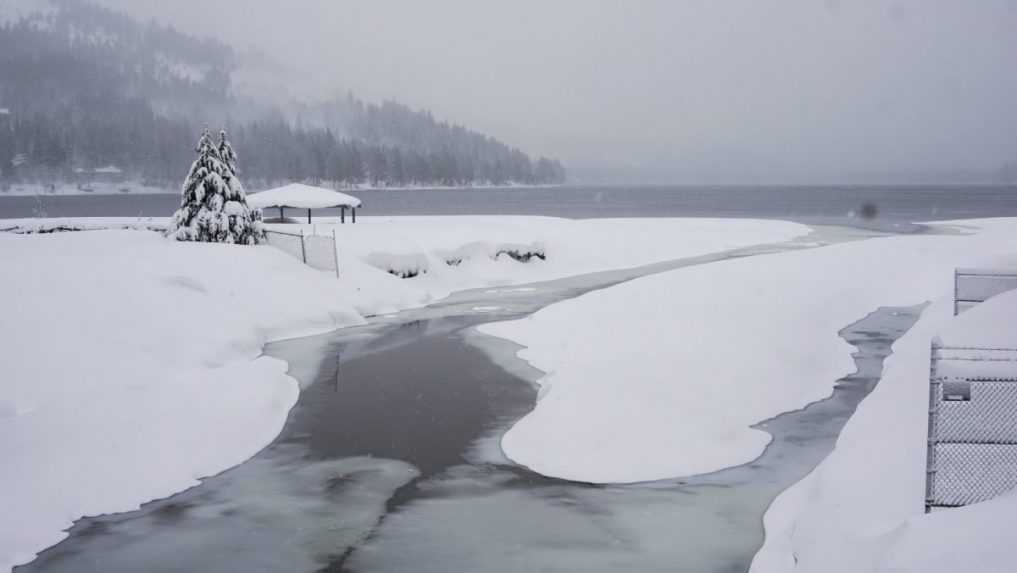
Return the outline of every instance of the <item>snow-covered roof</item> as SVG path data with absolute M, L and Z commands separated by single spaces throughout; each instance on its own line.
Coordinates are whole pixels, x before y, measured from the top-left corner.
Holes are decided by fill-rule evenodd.
M 247 202 L 250 207 L 259 208 L 266 208 L 281 207 L 314 209 L 346 206 L 351 207 L 359 207 L 363 204 L 360 199 L 334 190 L 297 183 L 292 183 L 285 186 L 248 195 Z

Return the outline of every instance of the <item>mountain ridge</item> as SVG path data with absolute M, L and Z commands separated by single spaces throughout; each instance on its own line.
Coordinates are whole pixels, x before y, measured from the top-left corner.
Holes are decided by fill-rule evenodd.
M 238 150 L 245 180 L 266 185 L 290 179 L 349 186 L 367 183 L 377 186 L 508 184 L 547 184 L 564 182 L 566 172 L 560 162 L 546 158 L 532 159 L 520 150 L 487 135 L 433 117 L 430 112 L 414 110 L 398 102 L 364 103 L 351 93 L 325 101 L 279 106 L 256 101 L 234 88 L 241 57 L 232 47 L 215 39 L 197 38 L 155 22 L 142 23 L 123 13 L 82 0 L 49 0 L 47 9 L 21 15 L 0 25 L 0 107 L 9 111 L 0 116 L 0 130 L 11 135 L 0 139 L 0 178 L 4 181 L 46 181 L 73 178 L 102 166 L 116 166 L 129 177 L 157 185 L 176 184 L 193 158 L 193 142 L 202 126 L 226 127 Z

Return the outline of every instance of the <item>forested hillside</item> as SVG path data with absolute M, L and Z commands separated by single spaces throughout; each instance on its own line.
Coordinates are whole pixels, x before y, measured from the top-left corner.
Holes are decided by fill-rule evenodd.
M 234 92 L 230 81 L 239 61 L 233 49 L 215 40 L 195 38 L 162 25 L 140 23 L 125 15 L 79 0 L 51 0 L 52 9 L 0 25 L 0 183 L 71 181 L 98 168 L 115 167 L 124 177 L 154 186 L 175 187 L 192 160 L 195 139 L 203 126 L 226 127 L 240 156 L 243 175 L 250 187 L 297 179 L 343 185 L 370 183 L 377 185 L 452 185 L 562 182 L 566 176 L 560 162 L 543 158 L 533 160 L 522 152 L 485 135 L 434 119 L 428 111 L 415 111 L 396 102 L 364 103 L 351 94 L 331 101 L 279 110 L 253 102 Z

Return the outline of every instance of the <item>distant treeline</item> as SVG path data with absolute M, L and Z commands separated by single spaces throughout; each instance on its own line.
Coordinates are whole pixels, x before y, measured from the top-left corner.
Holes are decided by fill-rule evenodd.
M 432 146 L 408 145 L 395 138 L 389 143 L 373 142 L 365 138 L 354 139 L 338 137 L 328 128 L 298 129 L 281 120 L 256 121 L 230 128 L 230 137 L 240 156 L 242 174 L 246 180 L 267 181 L 276 179 L 326 181 L 342 184 L 369 182 L 375 185 L 438 184 L 445 185 L 465 185 L 473 183 L 559 183 L 565 180 L 565 170 L 557 161 L 541 158 L 534 162 L 525 154 L 488 138 L 458 127 L 434 124 L 427 129 L 441 135 L 440 143 Z
M 213 40 L 196 39 L 164 26 L 141 24 L 122 14 L 78 0 L 56 0 L 54 10 L 0 26 L 0 177 L 7 181 L 37 181 L 72 180 L 99 167 L 114 166 L 130 177 L 155 186 L 177 186 L 194 157 L 193 147 L 202 126 L 226 127 L 240 158 L 241 175 L 249 186 L 291 180 L 327 181 L 341 186 L 368 182 L 378 185 L 464 185 L 480 183 L 557 183 L 565 180 L 565 170 L 558 161 L 544 158 L 531 160 L 526 154 L 485 135 L 434 119 L 429 112 L 415 111 L 397 103 L 365 104 L 351 95 L 288 113 L 242 105 L 230 86 L 237 59 L 231 48 Z

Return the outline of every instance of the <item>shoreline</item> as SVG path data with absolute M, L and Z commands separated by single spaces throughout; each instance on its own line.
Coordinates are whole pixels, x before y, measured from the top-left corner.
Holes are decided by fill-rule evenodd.
M 91 529 L 90 523 L 99 522 L 114 524 L 116 528 L 137 526 L 129 524 L 132 515 L 142 516 L 142 524 L 158 518 L 182 503 L 191 504 L 191 500 L 208 498 L 207 485 L 221 484 L 212 491 L 223 491 L 215 495 L 218 504 L 234 507 L 237 503 L 246 508 L 246 502 L 231 495 L 229 491 L 235 489 L 243 491 L 249 488 L 231 484 L 227 490 L 221 490 L 225 485 L 236 481 L 238 474 L 244 476 L 243 480 L 274 480 L 278 472 L 291 473 L 296 459 L 306 459 L 308 454 L 299 454 L 291 448 L 298 447 L 313 447 L 314 434 L 292 427 L 294 416 L 300 417 L 303 410 L 309 407 L 313 410 L 325 400 L 332 400 L 334 389 L 325 381 L 341 369 L 342 375 L 335 383 L 340 384 L 350 376 L 353 365 L 348 360 L 356 362 L 357 358 L 350 358 L 349 350 L 342 350 L 344 366 L 328 362 L 327 353 L 322 358 L 316 354 L 317 350 L 312 349 L 309 354 L 305 353 L 301 360 L 291 360 L 283 356 L 290 363 L 289 374 L 300 379 L 311 373 L 307 363 L 308 355 L 316 370 L 313 375 L 320 381 L 312 386 L 302 383 L 303 390 L 300 394 L 297 405 L 289 414 L 282 433 L 274 440 L 270 446 L 248 461 L 214 477 L 203 479 L 200 485 L 168 498 L 146 503 L 140 511 L 127 515 L 118 515 L 100 518 L 89 518 L 75 525 L 75 529 L 87 531 Z M 514 312 L 515 307 L 511 300 L 514 296 L 523 299 L 534 296 L 532 292 L 516 288 L 514 292 L 507 292 L 496 297 L 490 308 L 501 310 L 477 311 L 479 301 L 491 298 L 491 289 L 476 289 L 453 294 L 450 298 L 431 306 L 402 312 L 390 318 L 378 317 L 368 325 L 343 329 L 310 339 L 291 340 L 275 343 L 266 348 L 265 355 L 276 356 L 276 349 L 283 347 L 299 350 L 302 345 L 309 344 L 319 350 L 333 348 L 335 340 L 345 339 L 362 348 L 358 351 L 370 360 L 370 356 L 391 347 L 388 343 L 373 342 L 374 338 L 366 335 L 375 328 L 390 329 L 395 328 L 393 343 L 398 347 L 404 344 L 414 344 L 422 330 L 431 339 L 445 331 L 461 333 L 463 326 L 458 326 L 455 318 L 448 317 L 457 315 L 466 317 L 468 322 L 479 321 L 484 322 L 495 319 L 498 312 Z M 359 462 L 354 451 L 354 457 L 346 457 L 336 462 L 329 462 L 322 466 L 313 465 L 307 467 L 307 471 L 319 471 L 311 468 L 341 467 L 345 464 L 353 464 L 363 468 L 372 467 L 372 471 L 388 476 L 406 475 L 408 479 L 416 480 L 419 472 L 411 466 L 399 469 L 404 462 L 386 462 L 380 457 L 366 466 Z M 664 271 L 669 263 L 651 265 L 647 268 L 624 271 L 607 271 L 597 274 L 603 277 L 601 281 L 613 276 L 620 280 L 627 280 L 632 276 L 652 270 L 658 272 Z M 575 296 L 574 289 L 579 288 L 583 281 L 582 276 L 555 280 L 563 285 L 565 297 Z M 532 477 L 525 480 L 536 480 L 545 486 L 563 482 L 526 473 Z M 40 555 L 59 556 L 68 546 L 59 545 L 55 548 L 48 549 Z M 333 420 L 338 418 L 330 414 L 324 417 L 320 414 L 312 414 L 311 419 Z M 222 531 L 214 523 L 194 526 L 201 530 L 211 527 L 216 531 Z M 400 479 L 396 482 L 386 482 L 394 485 L 398 489 L 411 482 Z M 732 254 L 705 255 L 699 259 L 723 258 Z M 386 363 L 385 356 L 381 355 L 374 359 L 376 363 Z M 599 288 L 606 288 L 617 282 L 608 280 Z M 407 490 L 401 497 L 409 496 L 413 498 L 412 490 Z M 492 363 L 490 367 L 502 372 L 501 367 Z M 303 376 L 297 376 L 296 369 L 303 369 Z M 312 460 L 322 458 L 320 454 L 310 456 Z M 385 507 L 392 510 L 391 502 L 385 502 Z M 364 481 L 361 487 L 374 488 Z M 289 446 L 283 447 L 289 440 L 294 440 Z M 374 436 L 364 435 L 368 439 L 375 440 Z M 379 444 L 383 445 L 389 443 L 383 439 Z M 436 475 L 433 470 L 425 475 Z M 759 245 L 747 249 L 760 249 Z M 344 404 L 341 399 L 336 405 Z M 514 291 L 511 287 L 505 291 Z M 325 455 L 326 460 L 332 455 Z M 522 479 L 518 476 L 511 479 Z
M 477 188 L 465 190 L 380 190 L 360 193 L 365 204 L 360 216 L 434 216 L 503 215 L 556 217 L 577 220 L 612 218 L 697 218 L 790 220 L 813 224 L 858 226 L 898 233 L 914 230 L 917 222 L 1017 216 L 1017 188 L 916 188 L 899 192 L 878 188 L 858 188 L 843 190 L 824 188 L 676 188 L 590 187 L 567 185 L 553 188 Z M 169 217 L 179 206 L 179 194 L 60 195 L 12 196 L 0 193 L 0 218 L 81 217 Z M 334 209 L 314 212 L 318 217 L 339 215 Z
M 105 243 L 108 242 L 114 242 L 121 247 L 135 249 L 137 246 L 136 242 L 123 231 L 119 232 L 99 233 L 94 234 L 88 233 L 81 236 L 88 240 L 81 240 L 77 239 L 72 236 L 65 236 L 61 237 L 50 235 L 50 237 L 45 239 L 41 237 L 37 239 L 30 237 L 23 236 L 19 237 L 12 236 L 6 237 L 9 241 L 7 246 L 14 246 L 15 244 L 31 245 L 48 248 L 52 245 L 65 244 L 59 249 L 63 255 L 75 249 L 68 249 L 66 245 L 73 245 L 79 252 L 82 248 L 92 253 L 89 246 L 97 241 Z M 733 240 L 733 244 L 738 244 L 738 241 L 751 243 L 752 240 L 767 240 L 762 237 L 771 237 L 771 240 L 781 240 L 777 237 L 796 237 L 801 231 L 797 225 L 789 224 L 784 224 L 774 225 L 770 223 L 757 222 L 748 224 L 735 222 L 730 222 L 732 230 L 736 229 L 743 233 L 750 233 L 739 235 L 740 239 Z M 160 280 L 167 280 L 167 286 L 181 290 L 173 290 L 181 294 L 191 291 L 202 294 L 211 294 L 202 284 L 203 280 L 189 279 L 185 276 L 179 277 L 170 277 L 161 279 L 157 275 L 156 280 L 157 284 L 161 284 Z M 674 252 L 695 252 L 699 249 L 703 249 L 707 250 L 719 247 L 709 245 L 718 245 L 726 243 L 731 244 L 733 239 L 725 237 L 723 241 L 717 240 L 721 237 L 714 236 L 711 240 L 709 233 L 707 233 L 704 240 L 698 243 L 691 249 L 686 246 L 671 247 L 670 250 Z M 203 251 L 207 250 L 210 255 L 221 250 L 213 246 L 203 245 L 188 245 L 188 248 L 182 249 L 173 243 L 165 243 L 161 241 L 157 241 L 159 249 L 168 249 L 183 257 L 185 250 L 190 253 L 194 248 Z M 716 223 L 703 223 L 687 221 L 683 223 L 662 223 L 670 234 L 674 228 L 681 229 L 686 226 L 688 229 L 702 231 L 705 229 L 719 229 L 722 227 Z M 522 273 L 529 270 L 535 272 L 540 271 L 540 273 L 550 272 L 552 276 L 556 273 L 560 273 L 574 268 L 574 266 L 579 262 L 572 260 L 560 269 L 554 268 L 548 268 L 542 272 L 538 268 L 518 267 L 513 266 L 507 267 L 503 267 L 501 271 L 511 271 L 514 273 Z M 114 506 L 95 506 L 99 509 L 90 509 L 76 514 L 72 508 L 69 513 L 76 515 L 94 515 L 97 513 L 120 509 L 126 507 L 122 505 Z M 29 257 L 23 262 L 29 270 L 39 267 L 41 268 L 46 266 L 45 257 L 36 255 Z M 574 245 L 570 242 L 570 248 L 574 251 L 581 247 L 588 247 L 590 243 L 582 232 L 579 235 L 573 238 L 579 240 L 573 240 Z M 622 260 L 604 259 L 600 256 L 600 260 L 589 269 L 593 270 L 604 265 L 609 262 L 616 266 L 621 266 L 626 262 Z M 641 257 L 637 257 L 637 261 L 650 261 L 667 250 L 655 250 L 647 253 L 643 253 Z M 245 251 L 245 255 L 248 254 L 256 259 L 263 264 L 270 263 L 270 259 L 275 260 L 278 256 L 272 256 L 267 259 L 253 251 L 249 252 Z M 142 275 L 146 275 L 149 270 L 158 271 L 158 268 L 148 269 L 147 264 L 141 268 L 133 268 L 132 274 L 139 275 L 135 278 L 141 279 Z M 44 513 L 37 512 L 27 514 L 27 517 L 35 517 L 41 521 L 48 516 Z M 448 301 L 442 301 L 437 308 L 421 308 L 420 310 L 424 312 L 433 311 L 443 311 L 439 308 Z M 94 252 L 98 255 L 106 252 L 106 260 L 111 264 L 115 263 L 115 259 L 110 259 L 107 249 L 101 249 L 102 252 Z M 213 471 L 198 470 L 202 473 L 193 474 L 194 476 L 216 474 L 215 472 L 221 470 L 217 469 Z M 406 299 L 392 301 L 393 304 L 401 304 L 406 308 L 408 303 L 413 301 Z M 314 324 L 324 330 L 333 331 L 335 326 L 330 320 L 331 327 L 326 329 L 322 326 L 321 321 L 318 321 Z M 94 506 L 93 499 L 97 503 L 100 501 L 95 495 L 83 499 Z M 529 223 L 523 230 L 527 233 L 536 232 Z M 392 279 L 385 279 L 388 281 L 396 281 L 391 283 L 394 286 L 408 283 Z M 347 283 L 345 289 L 352 291 L 354 286 L 360 286 L 359 283 L 355 284 L 351 284 Z M 28 557 L 28 554 L 16 553 L 19 561 Z M 53 532 L 59 538 L 63 537 L 65 533 L 61 531 L 57 533 L 55 528 Z M 483 232 L 485 236 L 492 231 L 485 225 Z M 159 496 L 144 496 L 138 499 L 150 500 L 154 497 Z M 262 342 L 269 333 L 261 332 Z M 407 319 L 407 314 L 400 314 L 400 320 Z M 148 466 L 141 464 L 139 468 L 147 471 Z M 303 276 L 304 272 L 297 272 L 294 267 L 292 270 L 298 275 Z M 283 257 L 278 261 L 281 264 L 288 260 Z M 284 265 L 285 269 L 290 269 L 290 263 Z M 294 336 L 295 332 L 289 332 L 286 336 Z M 149 235 L 146 233 L 139 233 L 139 237 Z M 526 272 L 516 278 L 528 276 Z M 70 491 L 68 494 L 73 498 L 74 492 Z M 163 272 L 165 273 L 166 265 L 162 265 Z M 584 222 L 583 228 L 590 226 Z M 221 289 L 215 288 L 211 292 L 215 292 Z M 137 507 L 134 502 L 129 507 Z M 593 226 L 598 226 L 605 223 L 597 223 Z M 298 334 L 307 334 L 308 331 L 304 331 Z M 144 481 L 138 481 L 139 485 L 145 483 Z M 34 552 L 40 551 L 33 546 Z M 468 231 L 468 227 L 464 227 L 464 232 Z M 379 279 L 387 275 L 378 275 Z M 150 241 L 139 241 L 146 244 Z M 485 287 L 487 289 L 496 288 L 498 287 Z M 584 267 L 581 266 L 574 269 L 577 270 Z M 478 310 L 473 310 L 471 305 L 471 313 Z M 645 227 L 641 222 L 639 227 Z M 371 281 L 367 281 L 365 284 L 369 285 Z M 630 264 L 636 264 L 635 262 L 629 261 Z M 496 271 L 492 267 L 489 271 Z M 177 271 L 177 273 L 184 273 L 184 271 Z M 567 223 L 567 225 L 575 225 L 572 223 Z M 261 352 L 258 356 L 264 356 Z M 365 275 L 364 279 L 370 278 Z M 382 313 L 381 319 L 385 318 Z M 549 222 L 543 221 L 545 225 Z M 561 225 L 555 222 L 554 225 Z M 183 470 L 187 466 L 182 466 Z M 63 524 L 59 529 L 63 529 Z M 321 287 L 325 286 L 322 282 Z M 27 253 L 32 251 L 23 251 Z M 755 239 L 751 237 L 759 237 Z M 282 266 L 279 270 L 283 270 Z M 335 284 L 330 282 L 330 285 Z
M 7 190 L 0 190 L 0 197 L 102 197 L 132 195 L 169 195 L 180 196 L 180 190 L 170 187 L 150 186 L 132 182 L 104 184 L 91 191 L 85 191 L 72 182 L 60 182 L 51 190 L 47 184 L 29 183 L 12 184 Z M 322 187 L 339 191 L 355 193 L 359 192 L 368 193 L 391 191 L 459 191 L 482 190 L 521 190 L 552 189 L 571 186 L 565 183 L 533 184 L 517 184 L 513 183 L 499 184 L 448 185 L 413 185 L 391 186 L 358 185 L 348 186 L 334 186 L 323 182 Z M 273 187 L 246 189 L 247 195 L 253 195 Z

